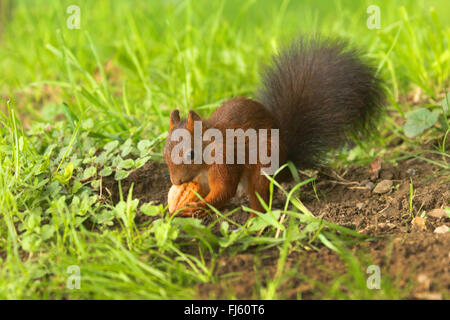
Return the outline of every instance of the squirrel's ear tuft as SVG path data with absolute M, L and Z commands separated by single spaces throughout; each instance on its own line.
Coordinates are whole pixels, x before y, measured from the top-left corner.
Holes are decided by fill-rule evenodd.
M 186 127 L 189 131 L 193 131 L 194 129 L 194 123 L 195 121 L 199 121 L 203 120 L 201 118 L 195 111 L 191 110 L 190 110 L 188 114 L 187 123 Z
M 179 110 L 176 109 L 172 111 L 170 115 L 170 126 L 169 130 L 171 131 L 179 122 L 180 121 Z

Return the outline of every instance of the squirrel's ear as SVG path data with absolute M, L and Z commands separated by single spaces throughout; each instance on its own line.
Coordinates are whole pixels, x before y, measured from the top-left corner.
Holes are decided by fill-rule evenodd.
M 199 121 L 203 120 L 201 118 L 195 111 L 191 110 L 190 110 L 188 114 L 187 122 L 186 127 L 189 131 L 193 131 L 194 129 L 194 123 L 195 121 Z
M 180 121 L 179 110 L 176 109 L 172 111 L 170 115 L 170 126 L 169 130 L 172 131 L 173 129 L 179 122 Z

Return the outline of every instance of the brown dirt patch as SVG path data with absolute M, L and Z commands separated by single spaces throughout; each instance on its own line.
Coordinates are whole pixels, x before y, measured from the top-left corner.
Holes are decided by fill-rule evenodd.
M 381 268 L 381 276 L 387 275 L 392 285 L 402 291 L 401 297 L 425 299 L 450 298 L 450 233 L 440 234 L 433 232 L 438 227 L 444 225 L 450 226 L 450 217 L 437 218 L 425 216 L 424 224 L 420 226 L 412 223 L 413 217 L 437 208 L 449 207 L 450 183 L 448 178 L 437 174 L 437 167 L 418 159 L 403 160 L 398 166 L 382 163 L 380 172 L 374 176 L 369 167 L 352 167 L 342 173 L 328 172 L 319 172 L 315 185 L 316 193 L 311 184 L 303 187 L 300 198 L 313 214 L 331 222 L 377 237 L 375 241 L 359 243 L 350 248 L 355 255 L 366 257 L 361 260 L 361 268 L 365 271 L 368 265 L 375 264 Z M 257 254 L 251 252 L 228 256 L 222 256 L 216 264 L 215 273 L 220 282 L 197 285 L 198 298 L 229 298 L 231 293 L 238 299 L 258 298 L 259 291 L 276 272 L 279 250 L 269 249 Z M 327 291 L 321 290 L 322 285 L 329 286 L 340 277 L 345 278 L 349 265 L 337 253 L 325 247 L 316 250 L 290 252 L 286 264 L 287 273 L 279 290 L 279 298 L 294 299 L 300 297 L 306 299 L 327 297 Z M 162 163 L 149 163 L 122 181 L 123 194 L 127 195 L 130 185 L 134 184 L 133 195 L 143 202 L 152 202 L 166 204 L 170 183 L 167 167 Z M 392 191 L 382 194 L 376 194 L 364 186 L 375 185 L 386 178 L 393 181 Z M 103 185 L 109 191 L 114 202 L 119 200 L 117 183 L 107 179 Z M 236 197 L 223 211 L 249 204 L 245 197 Z M 239 209 L 230 218 L 242 224 L 247 220 L 248 214 Z M 274 206 L 284 206 L 284 199 L 280 191 L 274 201 Z M 413 205 L 410 210 L 410 183 L 412 179 L 414 192 Z M 207 217 L 203 221 L 206 225 L 218 217 Z M 138 222 L 146 221 L 147 217 L 139 217 Z

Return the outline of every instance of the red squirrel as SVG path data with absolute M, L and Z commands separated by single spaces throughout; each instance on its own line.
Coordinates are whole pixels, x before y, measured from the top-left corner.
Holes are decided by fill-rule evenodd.
M 191 203 L 183 210 L 182 215 L 189 216 L 199 212 L 199 207 L 205 212 L 208 207 L 207 203 L 220 210 L 236 193 L 239 184 L 246 186 L 251 209 L 261 212 L 264 211 L 257 194 L 268 204 L 270 182 L 260 169 L 269 166 L 258 157 L 256 163 L 249 161 L 249 157 L 263 147 L 268 150 L 267 154 L 274 155 L 274 145 L 279 166 L 291 160 L 299 169 L 316 168 L 326 162 L 328 152 L 343 146 L 350 136 L 360 138 L 375 131 L 377 123 L 382 113 L 385 97 L 382 80 L 376 76 L 375 68 L 368 62 L 358 50 L 351 48 L 345 40 L 303 36 L 274 57 L 271 66 L 265 69 L 262 75 L 262 87 L 258 92 L 256 100 L 240 97 L 227 100 L 213 112 L 209 119 L 203 119 L 194 111 L 190 110 L 187 119 L 180 119 L 179 111 L 175 110 L 171 112 L 169 133 L 164 149 L 164 157 L 169 169 L 171 181 L 175 186 L 194 180 L 206 185 L 209 191 L 203 201 Z M 230 145 L 222 140 L 212 139 L 213 143 L 219 143 L 222 150 L 220 156 L 216 150 L 211 152 L 219 161 L 211 163 L 203 160 L 192 162 L 202 151 L 190 147 L 175 151 L 178 141 L 174 136 L 177 129 L 184 129 L 188 134 L 188 141 L 195 145 L 195 123 L 199 124 L 200 132 L 199 137 L 211 128 L 225 135 L 228 129 L 279 129 L 276 139 L 270 134 L 257 147 L 250 148 L 250 137 L 245 137 L 244 143 L 233 139 Z M 239 147 L 244 148 L 245 162 L 236 162 L 236 152 L 232 158 L 232 162 L 226 161 L 226 153 Z M 206 148 L 209 142 L 197 137 L 199 147 Z M 178 155 L 185 163 L 174 162 L 173 156 Z M 286 180 L 286 174 L 281 174 L 281 180 Z

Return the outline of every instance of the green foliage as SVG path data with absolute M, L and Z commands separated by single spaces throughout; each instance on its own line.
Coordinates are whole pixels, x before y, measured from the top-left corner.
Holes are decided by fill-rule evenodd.
M 434 125 L 438 119 L 440 112 L 438 111 L 430 111 L 427 109 L 421 108 L 410 112 L 406 114 L 406 122 L 404 126 L 405 135 L 410 138 L 415 137 Z
M 345 290 L 355 289 L 352 298 L 394 297 L 396 292 L 372 297 L 362 286 L 360 264 L 344 246 L 367 239 L 356 232 L 315 217 L 302 205 L 296 193 L 308 180 L 297 185 L 287 196 L 285 210 L 274 210 L 271 203 L 265 205 L 267 212 L 244 224 L 238 224 L 216 210 L 217 219 L 205 227 L 199 220 L 169 217 L 164 206 L 141 202 L 133 197 L 133 187 L 114 204 L 100 187 L 104 179 L 114 179 L 117 184 L 148 162 L 161 160 L 162 143 L 167 136 L 169 112 L 176 107 L 184 113 L 192 107 L 206 116 L 225 98 L 241 95 L 253 96 L 258 86 L 260 68 L 279 47 L 299 33 L 320 31 L 349 38 L 377 59 L 380 76 L 386 79 L 389 98 L 395 112 L 403 116 L 405 111 L 396 102 L 414 86 L 436 101 L 449 82 L 450 60 L 448 18 L 439 14 L 449 8 L 447 1 L 433 1 L 436 10 L 423 3 L 394 1 L 380 5 L 382 28 L 378 31 L 365 28 L 367 2 L 342 1 L 332 5 L 315 1 L 199 1 L 76 1 L 81 9 L 82 28 L 70 31 L 65 25 L 67 17 L 65 2 L 27 1 L 1 1 L 13 7 L 12 16 L 2 20 L 0 43 L 0 95 L 12 101 L 0 105 L 0 299 L 40 298 L 45 299 L 189 299 L 195 297 L 195 285 L 220 281 L 213 273 L 216 261 L 221 257 L 242 252 L 261 252 L 269 247 L 281 250 L 276 273 L 257 298 L 276 298 L 281 296 L 278 290 L 287 273 L 285 260 L 291 250 L 308 250 L 326 246 L 342 255 L 349 263 L 349 274 L 344 280 L 336 278 L 336 286 L 323 290 L 326 297 L 342 297 Z M 387 120 L 393 135 L 356 148 L 344 155 L 345 161 L 366 162 L 385 153 L 389 138 L 417 136 L 434 125 L 432 132 L 441 145 L 438 151 L 445 160 L 449 100 L 449 93 L 441 103 L 441 126 L 435 125 L 438 113 L 428 105 L 407 112 L 405 130 Z M 81 265 L 82 291 L 66 288 L 67 266 Z M 438 165 L 448 167 L 444 159 Z M 142 215 L 145 221 L 136 223 Z

